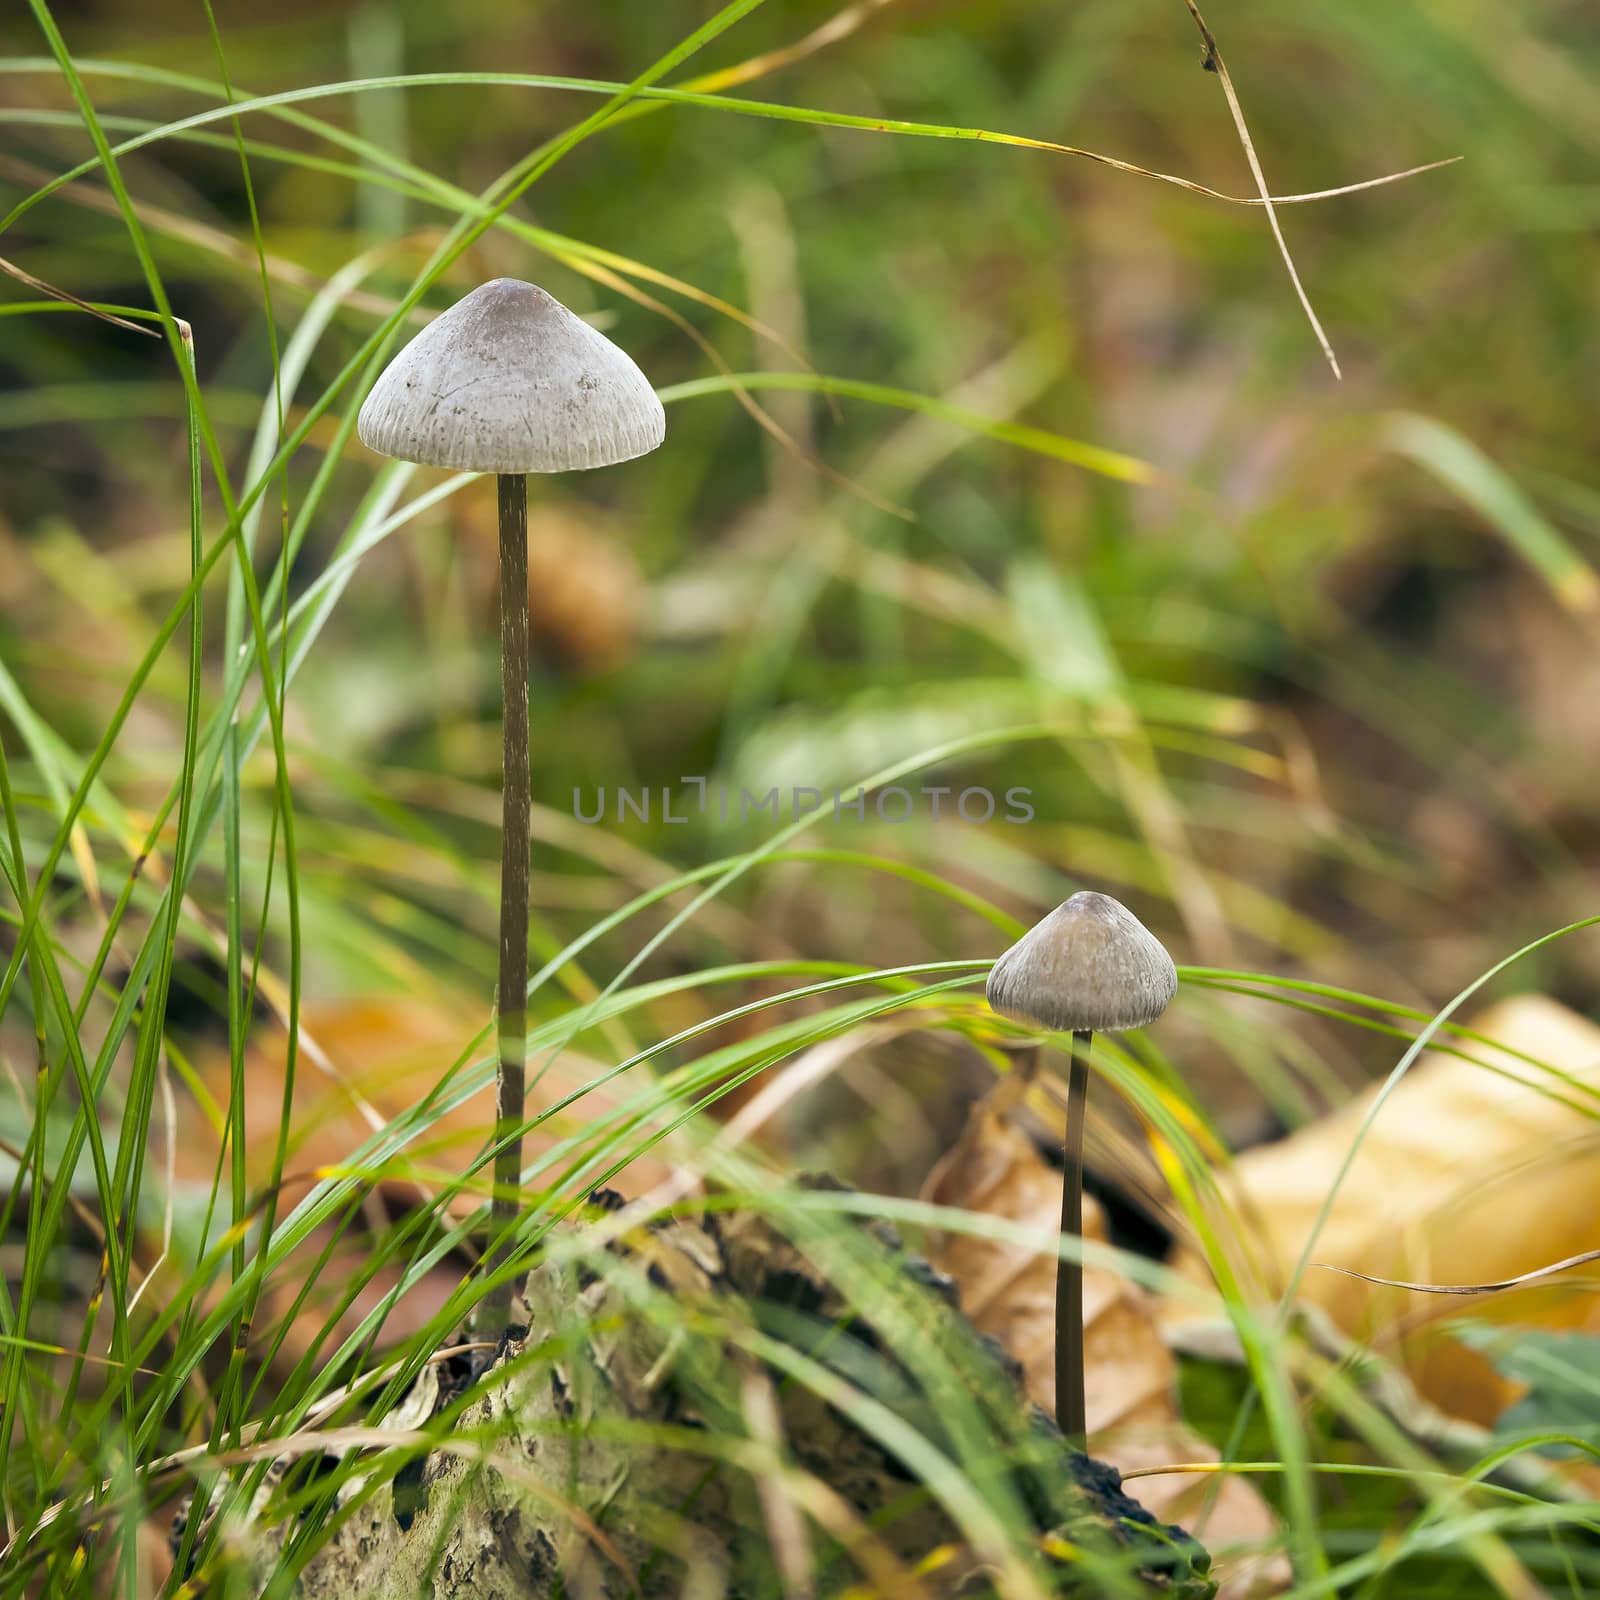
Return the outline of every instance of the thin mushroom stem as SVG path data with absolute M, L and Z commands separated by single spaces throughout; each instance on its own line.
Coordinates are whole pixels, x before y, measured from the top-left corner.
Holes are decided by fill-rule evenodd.
M 1056 1357 L 1055 1364 L 1057 1420 L 1064 1438 L 1081 1448 L 1087 1439 L 1084 1358 L 1083 1273 L 1081 1260 L 1062 1257 L 1058 1260 L 1056 1288 Z M 1088 1090 L 1088 1059 L 1093 1035 L 1091 1030 L 1074 1031 L 1069 1078 L 1067 1116 L 1063 1150 L 1064 1157 L 1061 1234 L 1082 1241 L 1083 1136 Z
M 529 743 L 529 612 L 526 477 L 521 473 L 498 474 L 499 550 L 503 711 L 503 812 L 497 1020 L 498 1065 L 494 1188 L 490 1218 L 490 1244 L 510 1231 L 519 1212 L 522 1163 L 522 1126 L 525 1114 L 526 1003 L 528 975 L 530 818 L 531 794 Z M 483 1333 L 497 1339 L 510 1323 L 512 1284 L 509 1279 L 492 1287 L 483 1304 Z

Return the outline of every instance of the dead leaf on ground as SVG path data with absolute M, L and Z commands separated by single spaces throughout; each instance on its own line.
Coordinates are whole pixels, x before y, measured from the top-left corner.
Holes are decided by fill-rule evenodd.
M 1313 1260 L 1362 1274 L 1436 1285 L 1508 1279 L 1600 1246 L 1600 1027 L 1545 997 L 1525 994 L 1492 1007 L 1470 1025 L 1505 1049 L 1462 1043 L 1472 1061 L 1434 1051 L 1423 1056 L 1377 1114 L 1311 1252 Z M 1594 1271 L 1582 1270 L 1472 1300 L 1430 1295 L 1313 1268 L 1300 1283 L 1299 1297 L 1324 1309 L 1342 1331 L 1395 1362 L 1424 1396 L 1449 1414 L 1487 1426 L 1521 1393 L 1481 1356 L 1440 1331 L 1442 1321 L 1467 1315 L 1486 1321 L 1600 1332 Z M 1235 1256 L 1264 1296 L 1282 1294 L 1377 1089 L 1287 1138 L 1246 1152 L 1219 1180 L 1235 1214 L 1223 1232 L 1235 1241 Z M 1173 1265 L 1198 1281 L 1211 1281 L 1203 1260 L 1186 1250 Z M 1167 1313 L 1180 1322 L 1185 1309 L 1173 1305 Z
M 302 1038 L 293 1096 L 286 1172 L 292 1180 L 280 1202 L 280 1218 L 299 1200 L 319 1169 L 345 1167 L 379 1124 L 415 1106 L 440 1082 L 485 1024 L 482 1010 L 411 996 L 382 996 L 307 1005 L 302 1014 Z M 252 1193 L 270 1178 L 284 1091 L 287 1039 L 277 1024 L 263 1024 L 246 1055 L 246 1168 Z M 460 1173 L 483 1147 L 494 1121 L 492 1084 L 443 1115 L 401 1154 L 433 1173 Z M 290 1359 L 302 1354 L 354 1277 L 369 1270 L 370 1235 L 358 1223 L 339 1239 L 290 1330 L 284 1350 Z M 597 1121 L 638 1089 L 637 1080 L 623 1079 L 587 1093 L 525 1138 L 524 1161 Z M 385 1321 L 385 1340 L 400 1338 L 435 1315 L 462 1275 L 464 1260 L 451 1260 L 410 1290 Z M 289 1311 L 330 1236 L 319 1229 L 287 1262 L 269 1287 L 263 1321 L 268 1327 Z M 557 1057 L 530 1091 L 529 1108 L 563 1099 L 600 1074 L 603 1064 L 570 1049 Z M 190 1119 L 178 1154 L 177 1177 L 210 1184 L 218 1149 L 207 1124 Z M 376 1183 L 370 1203 L 392 1217 L 421 1202 L 417 1181 L 397 1173 Z M 396 1266 L 375 1272 L 337 1323 L 345 1334 L 393 1288 L 401 1269 Z M 661 1158 L 648 1154 L 612 1178 L 612 1186 L 631 1197 L 662 1183 L 671 1169 Z M 199 1062 L 206 1089 L 225 1107 L 230 1083 L 225 1050 Z M 469 1214 L 482 1196 L 462 1194 L 450 1209 L 457 1217 Z
M 287 1171 L 305 1176 L 319 1168 L 347 1163 L 372 1133 L 374 1116 L 382 1123 L 421 1103 L 467 1050 L 487 1020 L 481 1010 L 403 995 L 309 1004 L 301 1014 L 302 1036 L 293 1098 Z M 268 1177 L 278 1132 L 286 1066 L 286 1039 L 280 1027 L 265 1025 L 247 1053 L 245 1102 L 247 1167 L 252 1185 Z M 482 1147 L 493 1124 L 493 1087 L 489 1086 L 438 1118 L 402 1155 L 436 1171 L 459 1172 Z M 637 1090 L 637 1082 L 621 1081 L 587 1092 L 563 1113 L 529 1132 L 525 1142 L 526 1159 L 591 1124 Z M 530 1116 L 539 1102 L 560 1101 L 603 1072 L 604 1065 L 570 1048 L 554 1060 L 530 1092 Z M 630 1196 L 659 1182 L 669 1169 L 648 1156 L 618 1176 L 614 1186 Z M 190 1141 L 180 1153 L 180 1176 L 210 1178 L 216 1152 Z M 226 1105 L 229 1067 L 224 1053 L 200 1062 L 209 1093 Z M 401 1200 L 415 1192 L 409 1182 L 398 1178 L 379 1187 Z M 493 1047 L 486 1040 L 475 1053 L 482 1056 Z
M 924 1185 L 924 1200 L 1038 1227 L 1039 1245 L 1024 1249 L 955 1232 L 935 1237 L 930 1246 L 934 1263 L 956 1279 L 963 1309 L 979 1330 L 998 1339 L 1023 1366 L 1029 1396 L 1054 1414 L 1055 1241 L 1059 1231 L 1061 1176 L 1006 1114 L 1022 1088 L 1015 1074 L 972 1110 L 964 1132 Z M 1125 1472 L 1170 1463 L 1217 1460 L 1217 1451 L 1186 1427 L 1176 1410 L 1176 1363 L 1154 1323 L 1154 1297 L 1108 1268 L 1091 1265 L 1084 1270 L 1086 1393 L 1090 1451 Z M 1292 1576 L 1283 1555 L 1259 1553 L 1279 1537 L 1274 1517 L 1253 1486 L 1241 1478 L 1158 1475 L 1139 1480 L 1138 1496 L 1156 1516 L 1185 1526 L 1206 1544 L 1215 1558 L 1220 1600 L 1242 1600 L 1281 1592 Z M 1104 1242 L 1107 1233 L 1100 1206 L 1084 1196 L 1084 1235 Z

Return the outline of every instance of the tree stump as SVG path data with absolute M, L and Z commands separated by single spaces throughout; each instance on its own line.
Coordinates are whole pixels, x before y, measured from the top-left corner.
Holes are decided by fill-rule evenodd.
M 626 1228 L 619 1197 L 598 1193 L 593 1220 L 562 1231 L 524 1286 L 528 1318 L 464 1392 L 441 1446 L 395 1473 L 380 1468 L 341 1487 L 325 1540 L 298 1574 L 303 1600 L 519 1600 L 557 1594 L 577 1600 L 649 1600 L 897 1592 L 1210 1596 L 1206 1552 L 1181 1530 L 1160 1524 L 1122 1491 L 1116 1470 L 1070 1450 L 1050 1419 L 1025 1401 L 1014 1362 L 972 1329 L 955 1305 L 954 1285 L 907 1250 L 892 1228 L 794 1208 L 777 1227 L 764 1212 L 732 1210 Z M 449 1378 L 406 1406 L 411 1427 L 450 1402 Z

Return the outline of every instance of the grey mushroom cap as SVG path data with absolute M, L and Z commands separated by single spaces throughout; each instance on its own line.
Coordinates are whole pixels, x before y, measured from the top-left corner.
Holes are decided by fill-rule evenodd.
M 397 354 L 369 393 L 357 420 L 361 442 L 382 455 L 455 470 L 512 474 L 597 468 L 643 455 L 663 443 L 664 409 L 647 379 L 627 354 L 539 287 L 503 277 L 482 285 L 437 318 Z
M 1112 1031 L 1148 1025 L 1161 1015 L 1176 994 L 1178 974 L 1165 947 L 1118 900 L 1094 891 L 1077 892 L 1045 917 L 994 964 L 986 986 L 989 1006 L 1003 1015 L 1053 1031 Z

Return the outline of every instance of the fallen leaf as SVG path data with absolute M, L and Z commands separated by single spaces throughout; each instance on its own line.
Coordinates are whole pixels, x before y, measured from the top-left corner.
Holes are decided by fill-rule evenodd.
M 479 1009 L 411 996 L 385 996 L 311 1004 L 303 1010 L 280 1218 L 299 1199 L 318 1170 L 344 1166 L 378 1126 L 418 1103 L 467 1050 L 487 1019 Z M 369 1269 L 370 1233 L 357 1224 L 337 1240 L 287 1334 L 283 1353 L 291 1360 L 304 1354 L 327 1313 L 357 1276 L 367 1280 L 336 1324 L 340 1335 L 348 1333 L 398 1282 L 400 1267 Z M 277 1023 L 264 1023 L 247 1051 L 245 1078 L 246 1169 L 252 1193 L 270 1178 L 282 1108 L 287 1051 L 285 1035 Z M 487 1141 L 494 1118 L 494 1091 L 492 1084 L 442 1116 L 401 1154 L 434 1173 L 462 1172 Z M 589 1092 L 525 1136 L 524 1161 L 597 1121 L 638 1089 L 637 1081 L 623 1080 Z M 435 1315 L 462 1275 L 466 1261 L 452 1258 L 411 1288 L 385 1320 L 385 1340 L 399 1339 Z M 318 1229 L 284 1264 L 267 1288 L 263 1327 L 288 1314 L 330 1236 Z M 529 1111 L 570 1095 L 603 1071 L 599 1062 L 569 1049 L 548 1066 L 529 1098 Z M 369 1220 L 379 1224 L 418 1202 L 435 1184 L 398 1175 L 377 1181 L 368 1205 Z M 218 1161 L 214 1136 L 186 1135 L 176 1164 L 179 1177 L 209 1183 Z M 646 1154 L 610 1181 L 630 1197 L 664 1181 L 672 1169 L 658 1156 Z M 213 1098 L 226 1107 L 230 1079 L 224 1051 L 201 1060 L 201 1076 Z M 451 1212 L 464 1218 L 482 1198 L 481 1189 L 457 1197 Z
M 1323 1309 L 1340 1330 L 1397 1364 L 1420 1393 L 1447 1413 L 1488 1427 L 1522 1393 L 1521 1387 L 1441 1327 L 1466 1312 L 1482 1322 L 1600 1331 L 1600 1302 L 1593 1293 L 1594 1273 L 1575 1270 L 1471 1301 L 1365 1281 L 1375 1276 L 1437 1286 L 1507 1281 L 1600 1247 L 1600 1028 L 1546 997 L 1526 995 L 1495 1005 L 1471 1025 L 1504 1048 L 1461 1042 L 1471 1061 L 1437 1050 L 1424 1054 L 1383 1106 L 1357 1153 L 1310 1255 L 1338 1271 L 1307 1271 L 1298 1297 Z M 1218 1181 L 1232 1211 L 1225 1231 L 1238 1264 L 1265 1297 L 1283 1293 L 1377 1089 L 1286 1138 L 1246 1152 Z M 1173 1265 L 1198 1281 L 1210 1282 L 1209 1270 L 1194 1251 L 1181 1251 Z
M 423 1100 L 467 1050 L 487 1020 L 480 1009 L 406 996 L 382 996 L 311 1004 L 302 1010 L 300 1046 L 292 1104 L 287 1171 L 303 1178 L 320 1168 L 345 1164 L 377 1127 Z M 269 1175 L 281 1114 L 287 1051 L 282 1029 L 265 1023 L 247 1051 L 245 1078 L 246 1162 L 252 1186 Z M 453 1173 L 462 1170 L 486 1142 L 493 1123 L 493 1087 L 489 1086 L 439 1117 L 403 1154 L 422 1166 Z M 525 1160 L 594 1122 L 637 1090 L 637 1082 L 618 1082 L 590 1091 L 559 1115 L 529 1131 L 524 1143 Z M 528 1102 L 531 1116 L 539 1103 L 562 1100 L 605 1070 L 601 1064 L 569 1048 L 545 1070 Z M 630 1196 L 662 1180 L 669 1168 L 648 1156 L 619 1174 L 614 1186 Z M 210 1179 L 216 1150 L 188 1140 L 180 1154 L 179 1175 Z M 229 1090 L 226 1054 L 203 1059 L 200 1071 L 210 1093 L 225 1107 Z M 402 1200 L 416 1193 L 410 1182 L 399 1178 L 379 1184 L 381 1191 Z M 487 1055 L 493 1042 L 484 1040 L 475 1055 Z M 461 1205 L 469 1211 L 476 1200 L 467 1196 Z
M 961 1307 L 979 1330 L 996 1338 L 1022 1366 L 1028 1393 L 1054 1414 L 1055 1243 L 1059 1230 L 1061 1175 L 1007 1115 L 1025 1086 L 1015 1073 L 973 1109 L 959 1140 L 929 1175 L 923 1199 L 1038 1228 L 1037 1246 L 1014 1246 L 959 1233 L 940 1234 L 930 1241 L 930 1256 L 959 1286 Z M 1218 1460 L 1218 1452 L 1184 1425 L 1176 1405 L 1176 1363 L 1155 1325 L 1153 1296 L 1107 1267 L 1087 1265 L 1084 1274 L 1086 1400 L 1090 1451 L 1125 1472 L 1166 1464 Z M 1244 1480 L 1206 1475 L 1154 1475 L 1138 1481 L 1139 1497 L 1157 1517 L 1187 1527 L 1213 1554 L 1220 1600 L 1239 1600 L 1281 1592 L 1292 1576 L 1285 1556 L 1265 1549 L 1279 1539 L 1274 1517 L 1253 1486 Z M 1084 1195 L 1084 1236 L 1106 1241 L 1104 1214 L 1091 1196 Z

